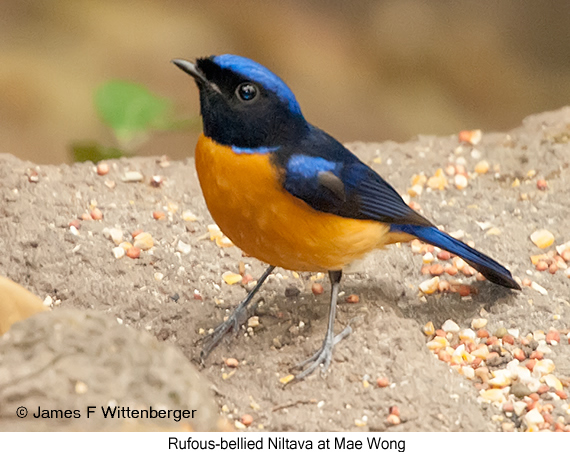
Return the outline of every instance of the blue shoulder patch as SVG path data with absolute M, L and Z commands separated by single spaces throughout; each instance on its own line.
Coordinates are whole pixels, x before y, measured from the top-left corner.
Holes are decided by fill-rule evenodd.
M 319 172 L 332 171 L 336 168 L 337 164 L 324 158 L 297 154 L 299 155 L 292 155 L 287 164 L 287 173 L 296 179 L 302 178 L 309 179 L 317 177 Z
M 260 64 L 250 59 L 240 56 L 228 54 L 213 57 L 213 61 L 222 68 L 229 69 L 247 78 L 260 84 L 269 90 L 275 93 L 279 98 L 288 103 L 290 111 L 295 114 L 302 115 L 300 107 L 293 93 L 283 80 Z

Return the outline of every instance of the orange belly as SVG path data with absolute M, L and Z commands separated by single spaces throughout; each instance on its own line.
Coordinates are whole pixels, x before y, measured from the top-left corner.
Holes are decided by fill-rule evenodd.
M 270 162 L 268 154 L 236 154 L 228 147 L 218 144 L 201 134 L 196 148 L 195 161 L 200 184 L 210 213 L 222 231 L 239 247 L 248 254 L 269 264 L 287 269 L 301 271 L 317 271 L 338 270 L 372 250 L 394 241 L 388 225 L 373 221 L 349 219 L 317 211 L 301 200 L 288 193 L 279 183 L 278 171 Z

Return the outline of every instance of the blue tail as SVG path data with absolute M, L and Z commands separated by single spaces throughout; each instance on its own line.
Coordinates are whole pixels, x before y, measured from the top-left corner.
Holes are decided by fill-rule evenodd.
M 507 269 L 491 258 L 434 227 L 421 226 L 415 225 L 405 225 L 391 224 L 391 230 L 395 232 L 403 232 L 417 237 L 423 241 L 434 246 L 444 249 L 462 258 L 492 282 L 510 288 L 520 290 L 519 284 L 513 279 L 511 274 Z

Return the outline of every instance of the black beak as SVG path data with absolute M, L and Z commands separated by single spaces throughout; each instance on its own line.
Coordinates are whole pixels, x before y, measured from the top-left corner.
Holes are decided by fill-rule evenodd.
M 171 62 L 175 64 L 179 68 L 185 72 L 190 75 L 197 81 L 205 84 L 209 84 L 209 82 L 201 71 L 199 71 L 195 64 L 185 60 L 181 59 L 173 59 Z

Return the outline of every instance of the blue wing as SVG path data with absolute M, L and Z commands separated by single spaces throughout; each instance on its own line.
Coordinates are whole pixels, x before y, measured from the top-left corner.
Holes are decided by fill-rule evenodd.
M 285 189 L 317 210 L 349 218 L 373 220 L 390 224 L 392 232 L 403 232 L 446 250 L 461 257 L 484 275 L 490 281 L 511 288 L 520 289 L 509 271 L 491 258 L 439 230 L 429 221 L 410 208 L 392 186 L 338 142 L 320 129 L 312 127 L 310 134 L 295 146 L 284 145 L 271 155 L 275 164 L 284 170 L 282 183 Z

